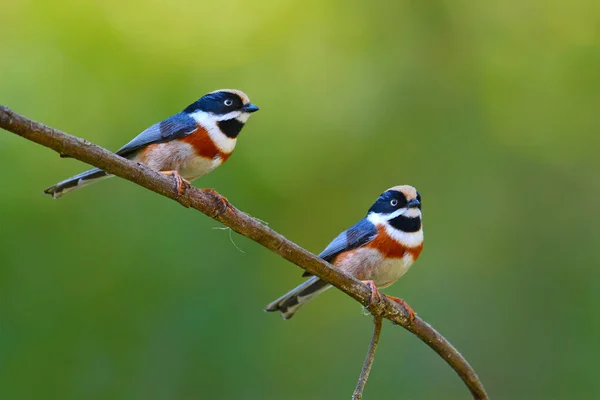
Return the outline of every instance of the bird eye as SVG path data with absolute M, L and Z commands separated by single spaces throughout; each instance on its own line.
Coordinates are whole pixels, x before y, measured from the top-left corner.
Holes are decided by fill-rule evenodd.
M 231 106 L 233 103 L 234 102 L 230 99 L 226 99 L 224 102 L 225 106 Z
M 392 199 L 390 202 L 391 206 L 395 207 L 396 206 L 398 205 L 398 200 L 396 199 Z

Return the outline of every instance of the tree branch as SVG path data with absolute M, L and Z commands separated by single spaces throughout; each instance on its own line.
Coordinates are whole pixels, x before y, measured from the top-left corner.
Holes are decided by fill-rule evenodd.
M 428 324 L 418 317 L 410 324 L 408 310 L 384 297 L 381 302 L 373 302 L 369 306 L 371 295 L 369 287 L 354 278 L 339 271 L 326 262 L 292 242 L 254 218 L 236 208 L 214 190 L 202 190 L 190 186 L 182 196 L 177 196 L 173 180 L 141 164 L 130 161 L 88 141 L 68 134 L 21 116 L 8 108 L 0 105 L 0 127 L 27 139 L 54 150 L 60 154 L 72 157 L 130 181 L 178 202 L 184 206 L 193 208 L 222 223 L 238 233 L 251 239 L 296 265 L 326 281 L 367 307 L 375 318 L 385 318 L 403 327 L 418 337 L 440 355 L 457 373 L 469 389 L 474 399 L 489 399 L 476 373 L 458 351 L 444 338 Z
M 366 385 L 370 372 L 374 359 L 374 358 L 382 328 L 382 321 L 381 317 L 373 316 L 374 321 L 374 329 L 372 337 L 365 360 L 359 378 L 358 382 L 352 397 L 352 400 L 362 400 L 362 394 Z

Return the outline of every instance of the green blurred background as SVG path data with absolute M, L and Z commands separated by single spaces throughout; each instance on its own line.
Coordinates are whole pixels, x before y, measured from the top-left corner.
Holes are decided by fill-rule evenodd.
M 480 375 L 492 399 L 600 399 L 600 268 L 598 199 L 600 195 L 600 4 L 596 1 L 429 1 L 253 1 L 203 2 L 169 1 L 2 1 L 0 8 L 0 102 L 27 116 L 115 150 L 146 127 L 178 111 L 208 91 L 225 87 L 242 88 L 261 109 L 242 132 L 235 154 L 225 166 L 196 182 L 196 186 L 216 188 L 235 204 L 309 250 L 319 252 L 336 234 L 360 219 L 377 196 L 388 187 L 406 183 L 418 187 L 424 199 L 426 246 L 413 270 L 385 292 L 402 297 L 462 352 Z M 53 202 L 41 190 L 87 167 L 4 131 L 0 135 L 0 399 L 350 399 L 371 333 L 371 323 L 358 304 L 333 289 L 288 321 L 262 311 L 264 305 L 301 281 L 299 269 L 243 237 L 223 231 L 215 221 L 124 180 L 112 179 Z M 467 399 L 469 394 L 452 370 L 426 346 L 404 330 L 386 323 L 365 399 Z

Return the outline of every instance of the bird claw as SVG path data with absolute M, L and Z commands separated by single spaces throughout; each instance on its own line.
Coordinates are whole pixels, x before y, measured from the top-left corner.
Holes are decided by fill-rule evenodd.
M 415 313 L 413 309 L 402 299 L 397 297 L 386 295 L 385 295 L 388 299 L 399 304 L 408 311 L 409 315 L 408 319 L 411 324 L 415 319 Z
M 411 324 L 415 319 L 415 313 L 413 309 L 402 299 L 397 297 L 381 294 L 372 280 L 368 280 L 366 281 L 361 281 L 369 287 L 371 291 L 371 295 L 369 303 L 367 306 L 367 309 L 371 307 L 375 304 L 383 302 L 383 296 L 390 300 L 401 305 L 409 314 L 408 319 Z
M 223 207 L 223 209 L 222 213 L 224 213 L 227 209 L 229 205 L 229 202 L 226 197 L 223 196 L 213 189 L 212 188 L 209 188 L 205 189 L 201 189 L 207 193 L 209 193 L 218 199 Z
M 377 288 L 373 280 L 369 280 L 365 281 L 361 282 L 365 284 L 370 288 L 371 292 L 371 295 L 369 303 L 367 306 L 367 308 L 371 307 L 374 303 L 378 303 L 382 301 L 382 296 L 381 294 Z
M 160 171 L 160 173 L 166 176 L 171 176 L 175 178 L 176 182 L 176 187 L 177 197 L 179 197 L 183 195 L 187 189 L 191 187 L 191 186 L 190 182 L 181 177 L 181 176 L 178 171 L 174 170 L 175 171 Z

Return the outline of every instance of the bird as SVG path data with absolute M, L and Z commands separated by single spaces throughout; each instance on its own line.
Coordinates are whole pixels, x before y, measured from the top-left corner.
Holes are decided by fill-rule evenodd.
M 251 114 L 259 110 L 257 106 L 251 103 L 247 95 L 242 91 L 233 89 L 221 89 L 206 94 L 180 112 L 165 119 L 149 127 L 117 151 L 116 154 L 133 161 L 141 163 L 165 175 L 174 177 L 178 195 L 182 195 L 189 182 L 207 174 L 228 160 L 235 148 L 238 136 Z M 43 191 L 56 199 L 65 194 L 112 176 L 101 169 L 95 168 L 62 181 Z
M 371 290 L 371 301 L 382 297 L 378 289 L 388 287 L 404 275 L 420 255 L 423 247 L 423 239 L 421 196 L 413 186 L 405 185 L 392 187 L 381 194 L 368 211 L 367 215 L 353 226 L 339 234 L 318 256 L 342 271 L 353 276 L 369 286 Z M 284 320 L 291 318 L 299 308 L 332 286 L 314 275 L 306 281 L 266 306 L 265 311 L 270 312 L 279 311 Z M 402 298 L 384 295 L 391 300 L 403 305 L 407 309 L 411 322 L 415 317 L 415 313 Z M 302 276 L 311 276 L 307 271 Z

